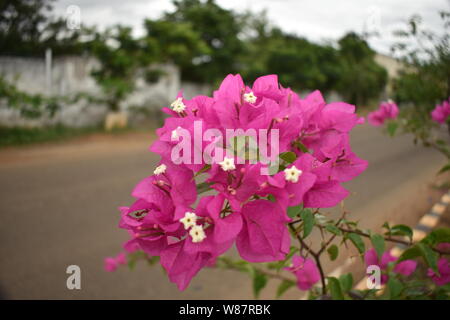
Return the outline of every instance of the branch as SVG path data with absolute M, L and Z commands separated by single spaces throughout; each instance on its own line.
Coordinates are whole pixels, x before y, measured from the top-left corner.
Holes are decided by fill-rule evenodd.
M 327 292 L 326 284 L 325 281 L 325 277 L 322 265 L 321 266 L 320 255 L 322 253 L 317 253 L 310 248 L 303 240 L 296 230 L 295 230 L 293 222 L 292 222 L 288 224 L 290 229 L 298 240 L 302 248 L 305 248 L 313 257 L 319 270 L 320 275 L 321 279 L 322 289 L 322 293 L 324 296 Z
M 277 273 L 271 272 L 264 269 L 259 268 L 249 264 L 255 271 L 273 278 L 278 278 L 276 279 L 292 282 L 296 283 L 295 282 L 295 280 Z M 219 260 L 224 263 L 226 268 L 233 270 L 242 271 L 243 271 L 243 268 L 237 266 L 229 259 L 223 259 L 223 258 Z
M 359 230 L 356 230 L 348 229 L 341 227 L 337 227 L 343 232 L 350 233 L 354 233 L 367 238 L 370 238 L 370 235 L 366 233 Z M 390 237 L 384 237 L 384 240 L 387 241 L 402 244 L 407 246 L 411 246 L 415 244 L 411 242 L 399 239 L 395 239 Z M 436 248 L 431 248 L 431 249 L 440 254 L 450 254 L 447 252 L 443 251 Z

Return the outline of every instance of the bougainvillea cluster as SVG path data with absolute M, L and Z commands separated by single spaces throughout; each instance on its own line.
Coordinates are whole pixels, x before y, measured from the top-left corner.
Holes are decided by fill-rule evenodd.
M 378 266 L 382 271 L 386 271 L 388 267 L 389 263 L 397 262 L 397 257 L 393 256 L 389 250 L 385 252 L 379 257 L 375 249 L 372 248 L 365 253 L 364 259 L 366 266 Z M 407 276 L 411 275 L 415 271 L 417 266 L 417 262 L 413 260 L 409 260 L 402 261 L 396 264 L 393 270 L 394 273 L 403 274 L 401 275 Z M 385 284 L 388 279 L 388 274 L 382 274 L 381 277 L 381 284 Z
M 366 169 L 367 161 L 360 159 L 351 150 L 349 132 L 364 120 L 356 115 L 354 106 L 342 102 L 326 103 L 318 90 L 301 99 L 293 90 L 280 86 L 276 75 L 271 75 L 258 78 L 251 87 L 246 86 L 239 75 L 228 75 L 212 97 L 197 96 L 189 100 L 184 98 L 181 93 L 169 108 L 163 110 L 169 115 L 162 128 L 157 130 L 158 138 L 149 149 L 161 156 L 161 161 L 152 175 L 142 180 L 131 193 L 136 200 L 130 207 L 122 207 L 120 226 L 128 231 L 131 238 L 124 246 L 127 251 L 142 250 L 150 256 L 159 256 L 161 264 L 166 271 L 170 280 L 182 290 L 188 286 L 191 280 L 203 267 L 213 264 L 216 258 L 235 245 L 241 257 L 250 262 L 266 262 L 284 260 L 289 251 L 291 239 L 287 224 L 291 220 L 286 213 L 288 207 L 302 204 L 306 208 L 322 208 L 334 206 L 350 194 L 341 184 L 354 178 Z M 261 162 L 251 163 L 237 161 L 238 155 L 226 153 L 222 160 L 207 164 L 203 159 L 199 162 L 174 164 L 173 149 L 179 142 L 179 130 L 184 129 L 194 134 L 194 123 L 199 121 L 203 129 L 213 128 L 224 135 L 227 129 L 255 129 L 278 130 L 279 155 L 289 155 L 290 160 L 282 160 L 277 170 L 268 174 L 261 173 L 270 165 Z M 298 257 L 295 261 L 292 271 L 299 275 L 299 288 L 306 288 L 318 280 L 317 272 L 310 260 L 305 262 L 307 268 L 299 272 L 304 261 Z M 212 139 L 192 146 L 203 152 L 211 146 Z M 201 195 L 199 185 L 206 186 L 211 195 Z M 219 144 L 215 148 L 225 148 Z
M 397 104 L 391 100 L 388 100 L 390 101 L 382 102 L 377 110 L 369 113 L 367 117 L 368 122 L 373 126 L 379 126 L 383 125 L 385 121 L 389 119 L 394 119 L 398 117 L 399 111 Z
M 435 109 L 431 112 L 431 119 L 440 124 L 444 124 L 447 120 L 450 114 L 450 97 L 447 101 L 443 101 L 440 105 L 436 105 Z

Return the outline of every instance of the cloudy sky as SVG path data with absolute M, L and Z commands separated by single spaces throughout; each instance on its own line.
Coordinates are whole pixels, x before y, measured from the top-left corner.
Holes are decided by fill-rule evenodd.
M 361 32 L 366 30 L 379 32 L 380 36 L 371 38 L 370 43 L 373 48 L 382 53 L 389 53 L 390 46 L 393 42 L 392 31 L 404 28 L 404 23 L 411 15 L 419 13 L 422 17 L 425 27 L 438 32 L 442 32 L 442 26 L 437 12 L 441 10 L 450 11 L 450 0 L 307 0 L 216 0 L 222 7 L 240 12 L 246 10 L 257 12 L 265 9 L 272 23 L 279 26 L 285 31 L 295 33 L 317 42 L 336 39 L 351 30 Z M 72 5 L 79 7 L 81 14 L 81 22 L 87 25 L 97 24 L 103 27 L 112 24 L 119 23 L 133 26 L 136 35 L 142 34 L 142 22 L 145 17 L 157 18 L 165 11 L 171 11 L 173 7 L 170 0 L 58 0 L 55 4 L 55 10 L 57 14 L 65 15 L 68 7 Z

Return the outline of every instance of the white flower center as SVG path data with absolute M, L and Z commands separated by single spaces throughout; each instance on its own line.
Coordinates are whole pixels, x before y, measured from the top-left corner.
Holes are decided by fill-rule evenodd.
M 186 107 L 184 103 L 183 102 L 181 97 L 179 97 L 170 105 L 175 112 L 180 113 L 184 111 Z
M 291 181 L 289 182 L 297 183 L 300 175 L 302 174 L 302 170 L 297 169 L 295 166 L 290 167 L 292 168 L 287 168 L 284 170 L 285 176 L 286 181 Z
M 189 232 L 189 234 L 192 238 L 192 242 L 196 243 L 201 242 L 206 238 L 206 235 L 204 231 L 202 226 L 198 225 L 194 225 Z
M 196 226 L 196 222 L 198 217 L 195 213 L 190 212 L 186 212 L 184 218 L 183 218 L 179 220 L 184 226 L 184 227 L 186 230 L 192 227 Z
M 253 92 L 248 92 L 250 93 L 246 93 L 242 96 L 244 96 L 244 100 L 249 103 L 255 103 L 257 98 L 254 94 Z
M 163 164 L 159 165 L 159 166 L 155 168 L 154 173 L 156 175 L 157 175 L 161 174 L 165 172 L 167 168 L 166 165 Z
M 235 169 L 234 160 L 233 158 L 228 158 L 226 156 L 222 162 L 219 162 L 219 164 L 224 171 L 234 170 Z

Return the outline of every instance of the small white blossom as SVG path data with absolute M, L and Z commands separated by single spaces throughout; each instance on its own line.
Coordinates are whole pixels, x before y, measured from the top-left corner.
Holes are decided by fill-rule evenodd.
M 250 93 L 245 93 L 244 96 L 244 100 L 249 103 L 255 103 L 257 98 L 254 94 L 253 92 L 248 92 Z
M 166 165 L 163 164 L 159 165 L 159 166 L 155 168 L 154 173 L 156 175 L 157 175 L 161 174 L 165 172 L 167 168 Z
M 184 111 L 186 107 L 184 103 L 183 102 L 181 97 L 179 97 L 170 105 L 175 112 L 180 113 Z
M 186 212 L 184 218 L 183 218 L 179 220 L 184 226 L 184 227 L 186 230 L 190 228 L 190 227 L 194 227 L 196 224 L 197 218 L 198 218 L 196 214 L 191 212 Z
M 302 170 L 297 169 L 295 166 L 290 167 L 292 168 L 287 168 L 284 170 L 285 176 L 286 181 L 289 181 L 294 183 L 298 182 L 299 177 L 302 173 Z
M 234 160 L 233 158 L 228 158 L 226 156 L 222 162 L 219 162 L 219 164 L 224 171 L 234 170 L 235 169 Z
M 192 238 L 192 242 L 196 243 L 201 242 L 206 238 L 206 235 L 204 231 L 202 226 L 198 225 L 194 225 L 189 232 L 189 234 Z

